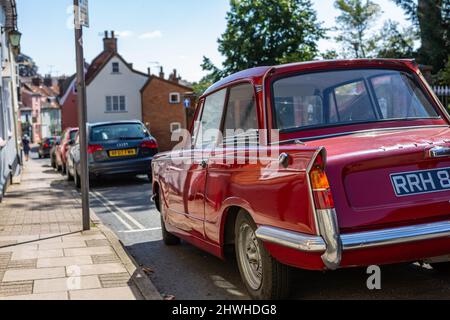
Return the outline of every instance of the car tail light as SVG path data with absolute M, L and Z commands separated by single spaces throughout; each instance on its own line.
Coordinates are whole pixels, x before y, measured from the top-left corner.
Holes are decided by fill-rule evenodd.
M 99 151 L 103 151 L 103 147 L 100 145 L 89 145 L 88 148 L 88 154 L 94 154 L 94 153 Z
M 319 155 L 315 162 L 313 167 L 310 173 L 310 179 L 313 196 L 316 208 L 319 210 L 332 209 L 335 207 L 333 198 L 328 178 L 325 172 L 325 165 L 323 157 Z
M 158 147 L 158 145 L 156 141 L 154 140 L 147 140 L 149 141 L 145 141 L 141 143 L 140 147 L 144 149 L 157 149 Z

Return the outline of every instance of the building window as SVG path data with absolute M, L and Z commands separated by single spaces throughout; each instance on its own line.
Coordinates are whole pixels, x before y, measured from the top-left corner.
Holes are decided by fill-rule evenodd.
M 179 104 L 181 101 L 181 97 L 180 93 L 170 93 L 169 98 L 169 102 L 172 104 Z
M 127 112 L 126 100 L 126 96 L 107 96 L 106 99 L 106 111 L 107 113 L 118 112 Z
M 170 129 L 171 133 L 177 132 L 177 131 L 181 130 L 181 123 L 175 122 L 176 123 L 171 123 L 170 125 Z
M 113 62 L 112 65 L 112 72 L 115 73 L 119 73 L 120 71 L 119 63 L 117 62 Z

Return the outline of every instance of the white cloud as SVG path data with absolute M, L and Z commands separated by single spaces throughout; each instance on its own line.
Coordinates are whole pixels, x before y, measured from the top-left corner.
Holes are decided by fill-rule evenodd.
M 134 34 L 134 32 L 127 30 L 123 31 L 120 31 L 116 32 L 117 36 L 121 38 L 125 38 L 132 37 Z
M 162 32 L 158 30 L 154 31 L 141 34 L 139 37 L 139 39 L 148 39 L 161 38 L 162 36 Z

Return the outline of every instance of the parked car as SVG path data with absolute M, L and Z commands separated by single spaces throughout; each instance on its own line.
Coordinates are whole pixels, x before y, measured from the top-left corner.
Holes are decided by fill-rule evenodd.
M 44 138 L 41 143 L 39 143 L 38 151 L 38 155 L 40 159 L 45 158 L 49 158 L 51 149 L 56 139 L 56 137 L 46 137 L 48 138 Z
M 51 147 L 50 153 L 50 157 L 51 163 L 52 168 L 57 169 L 56 158 L 56 151 L 58 146 L 60 145 L 61 141 L 61 137 L 55 137 L 55 138 Z
M 169 245 L 178 244 L 183 239 L 223 259 L 228 247 L 234 247 L 241 276 L 251 296 L 256 299 L 273 299 L 287 297 L 290 283 L 288 266 L 319 271 L 353 267 L 423 261 L 431 263 L 436 270 L 450 270 L 448 259 L 450 252 L 450 117 L 412 60 L 370 60 L 320 61 L 269 67 L 260 67 L 235 74 L 210 87 L 200 99 L 192 132 L 193 140 L 178 150 L 157 155 L 153 162 L 153 187 L 155 204 L 161 213 L 164 242 Z M 249 139 L 255 136 L 256 146 L 235 140 Z M 225 135 L 212 134 L 212 128 Z M 227 130 L 243 129 L 235 133 Z
M 56 164 L 58 171 L 62 171 L 62 175 L 67 173 L 67 166 L 66 168 L 67 162 L 67 153 L 70 145 L 74 143 L 74 140 L 78 132 L 78 128 L 67 128 L 62 134 L 60 143 L 56 148 Z
M 153 138 L 143 123 L 139 121 L 124 121 L 122 122 L 112 122 L 92 124 L 88 124 L 88 162 L 90 179 L 94 180 L 103 176 L 108 176 L 120 174 L 135 175 L 147 175 L 151 181 L 151 163 L 154 157 L 158 152 L 158 145 L 156 139 Z M 79 138 L 71 149 L 68 174 L 70 179 L 74 176 L 76 186 L 80 188 L 80 149 Z

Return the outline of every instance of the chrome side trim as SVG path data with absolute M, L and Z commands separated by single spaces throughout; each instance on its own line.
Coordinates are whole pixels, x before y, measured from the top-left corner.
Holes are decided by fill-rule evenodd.
M 386 229 L 381 230 L 341 235 L 344 251 L 354 250 L 379 247 L 414 242 L 441 238 L 450 237 L 450 221 L 449 221 L 435 223 L 418 225 L 405 227 Z
M 326 251 L 326 245 L 324 241 L 321 237 L 303 234 L 286 230 L 273 227 L 262 226 L 256 231 L 256 235 L 258 239 L 283 246 L 293 249 L 306 252 L 322 252 Z
M 317 215 L 320 234 L 324 240 L 326 244 L 326 251 L 322 256 L 322 260 L 327 268 L 330 270 L 334 270 L 338 269 L 342 260 L 342 256 L 343 246 L 341 240 L 337 217 L 335 209 L 328 209 L 326 210 L 317 210 Z

